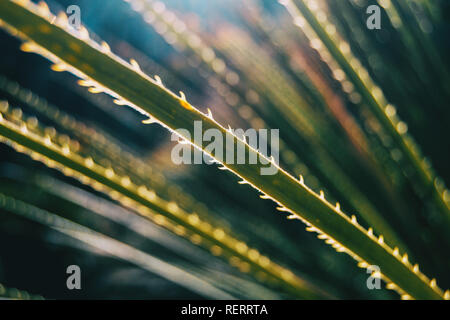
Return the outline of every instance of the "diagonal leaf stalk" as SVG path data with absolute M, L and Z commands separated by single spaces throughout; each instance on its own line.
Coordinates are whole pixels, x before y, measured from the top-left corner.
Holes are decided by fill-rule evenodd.
M 189 268 L 181 268 L 175 264 L 163 261 L 156 257 L 127 244 L 55 214 L 37 207 L 31 204 L 0 193 L 0 208 L 41 224 L 60 232 L 109 254 L 132 263 L 143 269 L 151 272 L 201 295 L 207 297 L 214 299 L 235 299 L 231 295 L 219 289 L 210 281 L 206 281 L 190 272 Z M 27 293 L 16 291 L 15 298 L 25 298 Z M 0 297 L 2 289 L 0 284 Z M 14 292 L 10 289 L 10 295 Z
M 333 20 L 335 28 L 345 33 L 345 38 L 351 42 L 351 47 L 360 52 L 359 58 L 364 59 L 364 64 L 370 68 L 370 74 L 374 75 L 376 82 L 382 83 L 389 88 L 390 94 L 396 94 L 398 101 L 402 101 L 403 105 L 408 107 L 401 110 L 410 113 L 410 118 L 425 119 L 425 115 L 430 115 L 430 110 L 425 110 L 417 99 L 413 98 L 409 92 L 414 91 L 413 87 L 419 90 L 423 89 L 423 85 L 414 86 L 413 80 L 414 76 L 410 71 L 402 70 L 403 74 L 395 71 L 385 72 L 399 67 L 389 59 L 383 59 L 381 49 L 374 46 L 377 42 L 374 33 L 367 29 L 366 23 L 361 23 L 358 9 L 353 8 L 352 4 L 360 10 L 361 2 L 357 5 L 357 0 L 351 1 L 336 1 L 328 2 L 326 10 L 335 13 Z M 399 154 L 398 149 L 392 149 L 391 140 L 369 111 L 364 105 L 360 105 L 355 111 L 360 122 L 365 124 L 367 131 L 367 136 L 370 140 L 371 150 L 377 163 L 373 163 L 372 167 L 380 169 L 380 174 L 385 176 L 386 181 L 385 188 L 385 193 L 392 200 L 388 206 L 399 208 L 395 212 L 402 226 L 401 230 L 408 230 L 415 219 L 416 227 L 423 227 L 419 221 L 430 213 L 422 209 L 422 214 L 412 214 L 418 207 L 407 209 L 406 203 L 399 198 L 408 186 L 410 180 L 404 173 L 405 165 L 394 160 L 394 156 Z M 438 214 L 433 224 L 435 236 L 441 236 L 437 241 L 437 246 L 441 246 L 442 241 L 447 242 L 447 229 Z M 378 69 L 368 62 L 377 55 L 384 61 L 384 68 Z M 426 259 L 422 250 L 428 251 L 412 244 L 416 255 Z M 340 79 L 342 71 L 338 67 L 333 70 L 335 79 Z M 351 82 L 345 81 L 342 89 L 353 90 Z M 310 43 L 303 33 L 296 32 L 308 41 L 302 43 L 308 47 Z M 363 0 L 364 8 L 368 7 L 368 2 Z M 432 231 L 428 228 L 422 228 L 423 232 Z M 436 125 L 435 121 L 431 120 L 430 125 Z M 394 110 L 389 107 L 389 113 Z M 394 184 L 398 190 L 393 190 Z M 360 37 L 365 33 L 367 37 Z M 412 52 L 408 57 L 412 59 Z M 423 202 L 428 203 L 427 198 Z M 427 75 L 422 74 L 421 78 Z M 409 86 L 409 90 L 404 89 Z M 369 42 L 367 36 L 371 39 Z
M 258 88 L 257 92 L 264 92 L 271 105 L 276 106 L 277 113 L 257 112 L 260 117 L 258 121 L 262 120 L 270 126 L 283 127 L 287 123 L 292 126 L 296 142 L 299 136 L 304 138 L 308 145 L 312 145 L 311 150 L 301 155 L 305 160 L 309 162 L 308 166 L 315 169 L 319 166 L 322 174 L 323 184 L 333 187 L 336 196 L 346 200 L 377 232 L 382 233 L 389 242 L 407 251 L 407 247 L 374 206 L 341 168 L 331 155 L 330 150 L 340 150 L 336 153 L 345 160 L 340 162 L 348 165 L 348 159 L 343 158 L 343 150 L 348 146 L 344 141 L 340 141 L 324 122 L 322 118 L 315 113 L 296 90 L 268 57 L 262 54 L 258 48 L 252 47 L 246 55 L 244 48 L 252 43 L 247 39 L 238 40 L 243 36 L 233 35 L 223 35 L 223 39 L 234 39 L 229 41 L 219 40 L 217 46 L 221 55 L 227 57 L 242 70 L 244 70 L 254 89 Z M 173 12 L 168 10 L 161 2 L 149 0 L 126 0 L 135 11 L 139 12 L 145 21 L 154 27 L 168 43 L 178 50 L 189 53 L 194 56 L 225 82 L 234 72 L 218 55 L 213 48 L 207 45 L 198 34 L 190 30 Z M 288 151 L 286 141 L 280 140 L 280 153 L 281 157 Z M 239 93 L 237 82 L 229 81 L 232 89 Z M 277 117 L 284 118 L 285 122 L 273 124 L 273 119 Z M 227 42 L 231 43 L 233 48 L 228 48 Z M 265 74 L 260 69 L 268 68 Z M 348 193 L 353 196 L 344 198 Z M 246 100 L 246 105 L 253 105 Z M 231 91 L 236 97 L 240 95 Z M 258 51 L 258 55 L 252 54 Z
M 224 226 L 215 218 L 215 214 L 199 205 L 201 203 L 186 203 L 183 201 L 187 195 L 181 191 L 178 196 L 173 196 L 171 192 L 164 192 L 172 186 L 170 183 L 166 183 L 147 184 L 148 180 L 155 180 L 156 170 L 137 172 L 129 165 L 123 168 L 111 159 L 116 155 L 106 152 L 110 156 L 101 155 L 103 156 L 92 155 L 90 148 L 96 149 L 98 145 L 106 143 L 101 139 L 97 140 L 97 132 L 93 131 L 89 135 L 95 143 L 87 142 L 88 147 L 82 143 L 72 140 L 65 135 L 61 135 L 53 128 L 43 128 L 36 117 L 25 117 L 20 108 L 9 108 L 9 104 L 0 102 L 0 110 L 4 118 L 20 127 L 26 127 L 28 132 L 49 138 L 63 148 L 69 148 L 72 153 L 76 153 L 86 158 L 91 158 L 96 163 L 102 164 L 109 174 L 113 173 L 119 176 L 126 176 L 137 185 L 145 186 L 147 189 L 156 191 L 159 197 L 168 202 L 168 206 L 174 207 L 179 206 L 181 210 L 188 212 L 195 212 L 199 220 L 199 225 L 208 223 L 214 220 L 214 225 L 216 229 L 223 230 L 224 234 L 236 239 L 237 238 L 229 228 Z M 65 117 L 67 114 L 53 106 L 50 106 L 44 103 L 44 105 L 33 105 L 39 110 L 45 106 L 55 113 L 49 116 L 59 123 L 59 116 Z M 75 121 L 71 123 L 67 120 L 63 121 L 68 127 L 74 124 L 77 129 L 71 132 L 76 134 L 84 131 L 83 126 Z M 22 91 L 15 85 L 14 87 L 18 93 L 27 92 L 27 97 L 34 97 L 35 103 L 40 101 L 37 96 L 31 96 L 29 91 Z M 287 255 L 289 251 L 285 248 L 280 248 L 279 245 L 271 246 L 281 253 L 280 249 Z M 254 257 L 258 252 L 250 248 L 249 251 L 250 255 Z M 182 236 L 176 226 L 169 228 L 176 231 L 177 235 Z M 133 157 L 131 163 L 135 163 L 140 160 Z M 261 235 L 257 235 L 259 239 L 268 240 Z M 211 248 L 213 253 L 217 252 L 217 248 L 213 249 Z M 79 149 L 83 149 L 83 153 L 80 153 Z M 141 165 L 147 166 L 147 162 Z M 14 98 L 21 100 L 18 96 Z M 167 198 L 160 195 L 165 194 Z M 52 187 L 47 186 L 47 190 Z M 278 235 L 278 237 L 283 237 L 283 235 Z
M 187 275 L 191 280 L 185 283 L 182 279 L 180 284 L 192 284 L 191 289 L 199 290 L 208 296 L 208 290 L 202 290 L 200 279 L 205 280 L 215 287 L 224 290 L 237 298 L 244 299 L 280 299 L 280 295 L 258 283 L 249 279 L 247 275 L 231 272 L 222 265 L 217 266 L 215 261 L 210 268 L 211 257 L 198 246 L 186 243 L 181 239 L 177 239 L 145 219 L 135 215 L 134 213 L 112 203 L 108 200 L 103 200 L 88 192 L 53 178 L 40 175 L 30 179 L 34 181 L 30 187 L 44 192 L 49 200 L 68 200 L 58 215 L 48 212 L 45 208 L 37 207 L 35 203 L 17 189 L 10 192 L 9 188 L 4 196 L 0 191 L 0 207 L 6 210 L 40 222 L 49 227 L 55 227 L 65 225 L 63 218 L 69 223 L 68 228 L 72 230 L 78 228 L 72 222 L 79 224 L 112 239 L 118 240 L 117 245 L 125 250 L 116 248 L 115 252 L 120 253 L 128 251 L 131 258 L 128 262 L 139 262 L 133 251 L 139 256 L 149 255 L 147 248 L 152 252 L 156 249 L 154 245 L 146 246 L 150 242 L 133 240 L 134 236 L 129 234 L 122 240 L 123 229 L 115 230 L 116 223 L 130 230 L 133 234 L 143 238 L 160 247 L 164 252 L 164 259 L 176 268 L 182 268 L 190 275 L 199 276 L 197 280 Z M 235 278 L 237 283 L 224 282 L 222 277 L 213 276 L 217 271 L 217 267 L 225 275 Z M 177 281 L 187 274 L 173 269 L 175 278 L 169 277 L 170 281 Z M 162 272 L 163 278 L 168 274 L 145 263 L 142 267 L 150 271 Z M 113 224 L 105 228 L 105 220 L 96 218 L 96 214 L 109 219 Z M 86 204 L 86 197 L 94 199 L 91 204 Z M 223 296 L 210 296 L 216 299 L 227 298 Z M 120 255 L 121 259 L 127 259 L 125 255 Z M 208 272 L 213 275 L 209 277 L 205 277 Z M 79 191 L 83 192 L 72 198 Z M 164 268 L 164 263 L 157 263 Z M 185 257 L 186 261 L 182 258 L 180 262 L 179 257 Z M 101 245 L 93 245 L 101 249 Z M 152 259 L 143 259 L 147 260 L 150 264 Z M 17 186 L 23 186 L 23 181 Z M 132 248 L 127 250 L 127 245 Z M 142 254 L 135 250 L 141 250 Z M 49 188 L 54 188 L 51 192 Z M 27 180 L 31 177 L 27 176 Z
M 145 22 L 152 26 L 166 41 L 171 46 L 178 51 L 187 55 L 196 57 L 208 71 L 198 73 L 207 79 L 210 86 L 216 90 L 218 95 L 223 97 L 225 102 L 234 110 L 234 109 L 253 127 L 266 127 L 271 125 L 267 123 L 268 114 L 263 116 L 258 108 L 255 104 L 255 97 L 248 98 L 257 95 L 254 88 L 245 88 L 249 90 L 246 94 L 240 84 L 238 72 L 229 67 L 224 60 L 217 56 L 213 48 L 209 46 L 202 40 L 200 36 L 188 28 L 181 19 L 178 18 L 174 12 L 168 10 L 162 2 L 157 2 L 150 0 L 123 0 L 129 2 L 131 7 L 141 15 Z M 288 148 L 289 144 L 280 137 L 280 142 L 279 147 L 280 157 L 288 161 L 291 168 L 308 168 L 306 164 L 300 161 L 296 153 L 292 149 Z M 308 175 L 305 175 L 305 180 L 311 179 L 318 180 L 308 169 Z M 168 20 L 163 17 L 172 17 Z M 157 27 L 163 25 L 163 28 Z
M 242 86 L 238 72 L 228 65 L 215 51 L 215 49 L 203 41 L 201 37 L 195 32 L 189 29 L 185 24 L 175 13 L 171 11 L 160 1 L 146 0 L 123 0 L 129 3 L 132 8 L 142 16 L 143 20 L 151 26 L 166 40 L 167 44 L 171 46 L 178 51 L 186 55 L 195 57 L 209 71 L 199 73 L 206 78 L 208 82 L 227 103 L 233 109 L 237 109 L 238 113 L 253 127 L 263 127 L 271 126 L 274 116 L 266 110 L 262 111 L 257 101 L 263 98 L 256 93 L 255 88 Z M 286 160 L 290 168 L 307 168 L 308 173 L 304 175 L 305 180 L 313 179 L 318 180 L 310 172 L 306 164 L 301 162 L 296 152 L 288 147 L 288 141 L 283 141 L 281 137 L 279 146 L 280 156 Z M 302 133 L 306 131 L 304 126 L 301 125 Z M 305 125 L 309 127 L 309 122 Z M 282 125 L 276 124 L 277 127 Z
M 414 171 L 414 178 L 412 182 L 422 195 L 430 194 L 430 198 L 436 205 L 442 213 L 446 225 L 450 225 L 450 191 L 444 187 L 440 179 L 436 177 L 432 170 L 420 153 L 418 146 L 407 132 L 407 125 L 397 117 L 395 107 L 387 102 L 381 90 L 372 80 L 367 71 L 353 55 L 348 44 L 339 37 L 334 26 L 327 19 L 325 12 L 320 9 L 316 2 L 308 2 L 308 4 L 301 0 L 281 0 L 280 3 L 286 7 L 293 18 L 296 25 L 300 27 L 305 34 L 310 39 L 312 47 L 317 50 L 332 69 L 341 73 L 341 82 L 348 80 L 354 85 L 354 93 L 358 93 L 359 97 L 368 107 L 392 139 L 396 147 L 400 150 L 408 164 Z
M 172 200 L 185 210 L 190 211 L 195 210 L 200 216 L 209 215 L 207 210 L 190 195 L 177 187 L 174 193 L 171 189 L 176 185 L 170 185 L 165 176 L 148 162 L 143 161 L 143 160 L 130 151 L 125 150 L 124 146 L 106 133 L 99 130 L 79 121 L 64 111 L 49 103 L 41 97 L 0 75 L 0 90 L 5 92 L 20 103 L 35 110 L 39 115 L 49 119 L 57 126 L 56 129 L 61 128 L 80 142 L 81 146 L 73 145 L 74 150 L 83 149 L 84 155 L 102 158 L 106 158 L 116 170 L 121 169 L 127 173 L 134 181 L 148 185 L 148 187 L 158 190 L 158 194 L 163 198 L 168 201 Z M 20 117 L 22 112 L 16 108 L 12 109 L 6 104 L 0 106 L 0 112 L 11 114 L 12 117 Z M 29 128 L 38 129 L 39 123 L 34 124 L 36 119 L 34 118 L 28 118 Z M 47 130 L 51 134 L 52 128 L 39 128 L 43 132 Z
M 142 185 L 136 185 L 129 177 L 116 174 L 113 169 L 104 167 L 94 162 L 92 158 L 80 156 L 67 145 L 61 146 L 53 142 L 49 136 L 40 135 L 29 130 L 24 122 L 19 125 L 1 116 L 0 121 L 0 136 L 4 137 L 16 150 L 30 155 L 33 159 L 41 161 L 48 166 L 56 168 L 64 173 L 77 179 L 81 182 L 107 194 L 112 198 L 117 200 L 125 206 L 180 236 L 185 237 L 194 243 L 210 250 L 213 255 L 220 256 L 229 261 L 231 265 L 246 273 L 250 272 L 268 278 L 268 281 L 282 287 L 301 298 L 323 298 L 322 294 L 318 293 L 304 281 L 297 277 L 290 271 L 274 263 L 267 257 L 262 255 L 256 250 L 226 233 L 221 228 L 217 228 L 202 220 L 195 214 L 189 214 L 172 202 L 168 202 L 158 197 L 155 192 Z M 56 132 L 53 139 L 57 140 L 58 136 Z
M 111 53 L 106 45 L 100 45 L 91 40 L 86 29 L 76 32 L 70 29 L 62 15 L 57 18 L 51 14 L 45 4 L 38 6 L 26 1 L 16 1 L 0 0 L 0 19 L 4 21 L 6 28 L 19 37 L 29 42 L 22 47 L 26 50 L 37 52 L 54 61 L 54 70 L 68 70 L 83 79 L 83 84 L 91 84 L 91 92 L 105 92 L 111 95 L 121 104 L 128 105 L 159 123 L 173 132 L 179 128 L 185 128 L 185 132 L 177 132 L 180 137 L 213 157 L 219 152 L 203 150 L 203 145 L 191 139 L 186 133 L 194 133 L 194 121 L 201 122 L 203 132 L 208 129 L 218 130 L 223 136 L 235 141 L 236 146 L 244 148 L 247 156 L 253 156 L 260 161 L 254 165 L 230 163 L 221 165 L 243 179 L 241 183 L 247 183 L 262 193 L 262 197 L 277 202 L 280 210 L 300 219 L 308 226 L 307 230 L 319 233 L 319 238 L 325 240 L 340 252 L 346 252 L 359 262 L 359 266 L 366 268 L 372 265 L 380 266 L 380 271 L 373 275 L 382 278 L 388 283 L 387 287 L 398 291 L 404 299 L 435 299 L 450 298 L 450 291 L 444 292 L 437 286 L 435 278 L 431 280 L 421 273 L 418 266 L 410 264 L 407 254 L 400 256 L 398 248 L 392 249 L 384 242 L 383 236 L 376 237 L 371 229 L 366 230 L 340 210 L 339 205 L 334 206 L 327 202 L 323 193 L 319 195 L 310 190 L 301 180 L 296 179 L 280 168 L 275 175 L 261 175 L 261 169 L 266 168 L 269 161 L 271 165 L 277 165 L 268 159 L 216 122 L 210 114 L 204 114 L 188 103 L 183 94 L 177 96 L 164 87 L 159 78 L 153 79 L 143 73 L 135 61 L 127 63 Z M 38 150 L 54 161 L 61 161 L 77 170 L 88 173 L 79 159 L 75 160 L 65 157 L 61 151 L 49 148 L 36 140 L 30 139 L 19 130 L 2 120 L 0 134 L 32 150 Z M 145 202 L 151 209 L 156 206 L 144 198 L 140 199 L 119 181 L 109 181 L 102 175 L 94 172 L 91 177 L 120 191 L 129 198 Z M 227 146 L 221 151 L 226 154 Z M 215 160 L 220 163 L 220 157 Z
M 45 127 L 34 117 L 26 117 L 18 107 L 11 108 L 6 104 L 0 104 L 0 110 L 7 119 L 11 119 L 20 126 L 24 121 L 27 125 L 28 130 L 42 135 L 49 134 L 55 140 L 52 136 L 56 131 L 62 130 L 70 136 L 59 135 L 60 144 L 68 144 L 72 151 L 77 151 L 81 156 L 92 157 L 95 162 L 113 168 L 116 173 L 129 176 L 134 183 L 143 185 L 150 189 L 157 190 L 158 196 L 177 205 L 187 212 L 195 212 L 202 221 L 214 221 L 215 227 L 223 230 L 227 234 L 236 238 L 236 230 L 230 230 L 230 221 L 225 222 L 216 212 L 212 211 L 203 204 L 167 179 L 155 168 L 135 155 L 125 151 L 120 142 L 116 141 L 101 131 L 78 121 L 68 114 L 25 88 L 21 88 L 17 83 L 8 80 L 0 75 L 0 92 L 3 90 L 17 102 L 31 108 L 38 113 L 38 117 L 42 116 L 56 125 L 56 128 Z M 268 224 L 255 220 L 262 232 L 255 232 L 254 228 L 241 230 L 242 234 L 252 231 L 253 241 L 260 240 L 264 242 L 264 251 L 270 250 L 301 263 L 298 267 L 303 271 L 303 265 L 309 266 L 309 262 L 299 256 L 292 257 L 290 252 L 296 248 L 292 243 L 287 244 L 285 235 L 278 232 L 269 238 L 265 237 L 268 230 L 272 227 Z M 317 274 L 326 271 L 316 269 Z M 76 141 L 69 137 L 75 137 Z M 280 256 L 276 256 L 279 261 Z
M 352 196 L 347 200 L 376 231 L 383 234 L 388 242 L 396 245 L 407 251 L 407 246 L 400 240 L 396 233 L 374 206 L 371 202 L 361 191 L 342 169 L 344 163 L 347 167 L 351 160 L 348 156 L 344 156 L 343 140 L 335 139 L 324 144 L 318 140 L 327 141 L 329 137 L 335 135 L 330 131 L 327 132 L 316 130 L 315 135 L 308 137 L 307 141 L 311 143 L 313 147 L 310 153 L 314 154 L 313 159 L 317 164 L 322 163 L 321 169 L 325 175 L 329 177 L 329 185 L 334 186 L 338 191 L 345 190 L 344 194 L 351 194 Z M 279 69 L 271 59 L 258 50 L 256 45 L 249 39 L 243 39 L 238 33 L 224 37 L 224 39 L 233 39 L 232 41 L 220 40 L 218 45 L 226 54 L 234 55 L 237 60 L 241 60 L 240 64 L 240 68 L 249 74 L 251 79 L 259 79 L 251 81 L 261 82 L 261 91 L 279 93 L 280 91 L 277 87 L 274 91 L 277 83 L 286 89 L 290 87 L 290 92 L 295 92 L 295 88 L 291 87 L 285 80 L 285 76 L 279 75 L 277 79 L 275 75 L 280 73 Z M 259 72 L 253 73 L 259 68 L 267 68 L 266 74 L 262 76 Z M 331 155 L 334 153 L 334 157 L 339 153 L 342 159 L 340 164 Z M 227 42 L 232 43 L 234 47 L 227 48 Z M 278 100 L 282 110 L 283 108 L 283 100 Z M 292 105 L 300 105 L 293 99 Z M 244 50 L 248 45 L 249 49 L 247 53 Z M 338 152 L 328 152 L 335 149 L 340 151 Z M 259 52 L 256 56 L 252 52 Z M 282 95 L 288 96 L 287 92 Z M 323 148 L 319 148 L 322 143 Z
M 65 112 L 28 90 L 20 87 L 17 83 L 9 81 L 0 75 L 0 91 L 4 90 L 17 102 L 31 108 L 46 119 L 48 118 L 57 128 L 45 127 L 34 117 L 26 117 L 18 107 L 11 108 L 6 104 L 0 104 L 0 110 L 6 118 L 12 120 L 19 125 L 25 121 L 28 129 L 41 135 L 49 134 L 55 140 L 52 136 L 55 131 L 62 130 L 70 136 L 59 135 L 60 144 L 68 144 L 72 151 L 77 151 L 81 156 L 92 157 L 95 162 L 113 168 L 116 173 L 129 176 L 134 183 L 143 185 L 150 189 L 157 190 L 158 196 L 165 200 L 175 203 L 182 209 L 188 212 L 195 212 L 202 221 L 214 221 L 215 227 L 223 229 L 225 233 L 236 236 L 236 229 L 233 233 L 228 226 L 230 222 L 225 223 L 218 213 L 213 211 L 186 192 L 172 183 L 157 169 L 133 154 L 125 151 L 120 142 L 116 141 L 101 131 L 78 121 Z M 254 240 L 261 240 L 268 245 L 270 250 L 289 256 L 292 249 L 292 243 L 288 246 L 285 244 L 287 240 L 284 235 L 278 233 L 269 239 L 265 235 L 270 225 L 258 222 L 259 228 L 265 231 L 261 233 L 254 233 Z M 290 258 L 303 263 L 307 261 L 296 256 Z M 252 232 L 255 230 L 243 229 L 241 233 Z M 70 139 L 74 137 L 77 141 Z
M 180 18 L 166 7 L 162 2 L 150 0 L 124 0 L 150 25 L 175 49 L 202 62 L 211 75 L 205 76 L 210 84 L 225 101 L 236 99 L 236 103 L 229 103 L 230 107 L 234 108 L 254 127 L 282 127 L 286 136 L 288 131 L 286 124 L 291 125 L 285 121 L 273 121 L 281 118 L 278 113 L 259 109 L 260 105 L 272 105 L 271 109 L 284 110 L 283 106 L 291 107 L 293 103 L 284 104 L 278 100 L 272 103 L 267 100 L 256 105 L 244 91 L 239 80 L 239 72 L 233 69 L 220 57 L 224 52 L 217 53 L 214 48 L 204 42 L 198 34 L 188 28 Z M 294 120 L 293 132 L 287 141 L 280 137 L 279 145 L 280 157 L 288 163 L 287 168 L 303 174 L 305 181 L 314 180 L 323 183 L 315 188 L 325 190 L 324 185 L 333 187 L 333 195 L 347 201 L 355 211 L 360 213 L 365 220 L 379 232 L 384 234 L 386 238 L 403 249 L 407 248 L 386 222 L 355 186 L 324 150 L 319 150 L 313 142 L 317 138 L 306 134 L 305 125 L 300 126 Z M 294 142 L 298 146 L 299 135 L 308 137 L 301 142 L 309 145 L 308 151 L 291 148 L 289 142 Z M 256 87 L 248 87 L 249 92 L 266 92 L 265 97 L 270 90 L 265 89 L 256 90 Z M 308 163 L 301 163 L 299 156 Z M 260 95 L 258 100 L 262 102 L 264 98 Z M 352 197 L 347 198 L 346 194 L 352 194 Z M 258 79 L 259 75 L 250 78 Z M 318 177 L 312 176 L 313 171 Z M 311 121 L 307 120 L 307 127 Z M 202 76 L 206 72 L 200 72 Z M 292 116 L 286 118 L 292 120 Z M 323 134 L 323 136 L 335 136 Z M 273 72 L 269 77 L 274 76 Z M 277 89 L 275 94 L 279 94 Z
M 399 100 L 406 106 L 412 106 L 403 111 L 410 113 L 410 117 L 414 117 L 417 113 L 417 117 L 425 118 L 425 113 L 420 102 L 415 99 L 404 90 L 405 87 L 413 87 L 419 90 L 423 89 L 423 84 L 431 81 L 418 81 L 417 76 L 418 70 L 403 70 L 402 74 L 396 72 L 384 73 L 382 69 L 370 64 L 368 57 L 377 57 L 380 61 L 384 58 L 382 48 L 376 46 L 377 42 L 374 34 L 367 33 L 366 29 L 366 25 L 361 23 L 357 3 L 358 0 L 352 0 L 348 2 L 336 2 L 327 10 L 338 10 L 342 18 L 335 22 L 335 27 L 340 30 L 345 30 L 346 34 L 346 38 L 351 39 L 352 44 L 361 54 L 365 64 L 368 68 L 369 73 L 373 75 L 375 82 L 382 83 L 390 87 L 391 92 L 395 92 Z M 387 70 L 393 70 L 398 67 L 392 59 L 384 59 L 384 64 Z M 418 65 L 413 56 L 413 51 L 408 56 L 410 65 Z M 365 33 L 370 37 L 370 41 L 365 37 L 359 37 L 356 35 Z M 422 80 L 425 75 L 421 74 Z M 399 47 L 398 51 L 402 51 Z M 430 99 L 434 97 L 430 96 Z

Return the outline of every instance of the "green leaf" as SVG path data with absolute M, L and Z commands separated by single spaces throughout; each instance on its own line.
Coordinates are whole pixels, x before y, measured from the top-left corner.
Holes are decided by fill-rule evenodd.
M 202 123 L 203 132 L 208 129 L 217 129 L 226 137 L 236 140 L 237 145 L 245 148 L 246 155 L 256 156 L 260 161 L 256 165 L 223 164 L 226 168 L 241 178 L 243 183 L 247 183 L 262 193 L 264 198 L 273 199 L 279 206 L 280 210 L 300 219 L 307 224 L 308 230 L 319 233 L 319 237 L 325 240 L 339 251 L 347 253 L 357 260 L 362 268 L 377 264 L 381 270 L 380 276 L 388 282 L 388 288 L 395 289 L 402 294 L 402 298 L 443 299 L 445 294 L 436 286 L 436 280 L 430 280 L 408 262 L 407 254 L 401 257 L 396 249 L 391 249 L 383 240 L 383 236 L 375 237 L 370 229 L 366 230 L 336 207 L 327 202 L 323 194 L 317 195 L 300 181 L 291 176 L 280 168 L 274 176 L 261 175 L 261 169 L 267 166 L 261 154 L 220 125 L 210 116 L 201 112 L 188 103 L 183 95 L 177 96 L 166 89 L 158 79 L 152 79 L 142 72 L 135 61 L 128 63 L 115 56 L 104 46 L 99 45 L 90 39 L 86 28 L 78 32 L 70 30 L 61 18 L 57 19 L 43 6 L 38 7 L 30 3 L 2 0 L 0 4 L 0 17 L 11 31 L 27 42 L 23 49 L 37 52 L 52 60 L 55 64 L 53 69 L 57 71 L 68 70 L 83 79 L 83 84 L 91 84 L 91 92 L 107 92 L 122 103 L 130 106 L 172 131 L 182 127 L 192 134 L 194 130 L 194 120 Z M 65 157 L 63 151 L 48 147 L 37 139 L 31 139 L 17 128 L 3 120 L 0 127 L 0 134 L 12 141 L 27 148 L 45 155 L 53 161 L 63 163 L 74 170 L 88 174 L 95 180 L 118 190 L 123 194 L 136 201 L 143 201 L 150 207 L 156 206 L 145 199 L 140 199 L 126 187 L 116 180 L 110 181 L 98 172 L 88 172 L 82 163 L 83 159 Z M 188 136 L 182 138 L 194 143 Z M 195 146 L 202 149 L 201 144 Z M 291 275 L 284 274 L 289 279 Z

